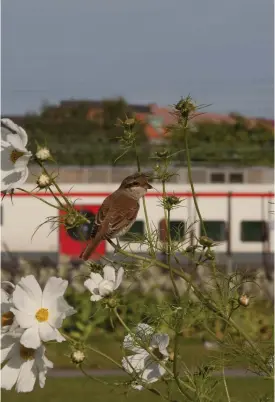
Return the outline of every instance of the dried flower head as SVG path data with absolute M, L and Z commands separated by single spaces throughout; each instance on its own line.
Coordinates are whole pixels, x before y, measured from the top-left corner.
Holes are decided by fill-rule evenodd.
M 51 158 L 51 155 L 49 149 L 45 147 L 41 147 L 39 145 L 37 151 L 35 155 L 38 160 L 43 161 L 47 160 Z
M 180 198 L 174 195 L 170 196 L 164 196 L 162 201 L 165 209 L 170 210 L 174 208 L 181 203 L 181 202 Z
M 214 243 L 212 239 L 206 236 L 202 236 L 199 238 L 199 242 L 202 246 L 207 247 L 211 247 L 213 244 Z
M 209 249 L 207 249 L 207 251 L 205 253 L 205 257 L 209 260 L 214 260 L 215 258 L 215 254 L 213 250 Z
M 72 351 L 71 358 L 72 363 L 77 364 L 79 364 L 83 362 L 85 358 L 85 356 L 84 352 L 80 350 L 77 350 L 73 352 Z
M 196 109 L 196 105 L 195 103 L 189 95 L 185 98 L 181 98 L 181 99 L 176 105 L 175 103 L 175 108 L 179 113 L 181 118 L 186 119 L 190 116 L 190 114 L 194 112 Z
M 47 174 L 43 173 L 38 177 L 38 178 L 36 182 L 39 188 L 42 189 L 46 188 L 50 186 L 52 182 L 52 180 Z
M 198 247 L 198 245 L 188 245 L 190 246 L 186 247 L 185 251 L 188 253 L 193 253 Z
M 249 298 L 246 294 L 244 294 L 240 296 L 238 300 L 240 305 L 245 306 L 243 307 L 247 307 L 249 304 L 250 299 Z

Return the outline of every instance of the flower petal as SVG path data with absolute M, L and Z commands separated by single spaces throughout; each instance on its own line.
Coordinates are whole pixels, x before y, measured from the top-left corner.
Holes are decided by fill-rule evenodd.
M 20 343 L 26 347 L 29 348 L 36 349 L 41 345 L 41 341 L 39 335 L 38 323 L 37 325 L 29 328 L 25 330 L 20 340 Z
M 20 355 L 15 355 L 1 370 L 1 388 L 3 388 L 7 390 L 9 390 L 13 387 L 17 380 L 19 373 L 21 364 L 21 360 L 19 356 Z
M 98 301 L 102 299 L 102 296 L 94 294 L 90 297 L 91 302 L 92 301 Z
M 161 366 L 158 364 L 154 362 L 151 362 L 145 369 L 142 374 L 142 379 L 148 383 L 152 383 L 158 381 L 159 378 L 164 374 L 166 370 Z
M 11 144 L 12 147 L 17 150 L 23 152 L 28 152 L 23 144 L 21 139 L 19 135 L 17 134 L 8 134 L 7 137 L 6 141 Z
M 87 279 L 84 283 L 84 287 L 86 287 L 92 294 L 96 288 L 97 290 L 98 288 L 98 284 L 93 281 L 93 280 L 89 278 L 90 279 Z
M 145 350 L 140 346 L 138 345 L 131 334 L 129 334 L 125 336 L 123 343 L 123 348 L 128 349 L 136 353 L 141 353 Z
M 135 333 L 137 338 L 138 338 L 143 342 L 148 343 L 150 340 L 154 332 L 154 328 L 149 325 L 144 323 L 139 323 L 136 328 Z
M 163 334 L 159 333 L 161 334 L 154 334 L 149 345 L 154 348 L 159 348 L 160 352 L 164 354 L 166 356 L 168 356 L 168 353 L 166 349 L 168 347 L 169 343 L 169 338 L 168 334 Z
M 65 341 L 66 340 L 56 328 L 55 332 L 56 330 L 56 341 L 60 343 L 61 342 Z
M 35 361 L 33 358 L 32 360 L 28 360 L 23 362 L 20 370 L 16 385 L 16 391 L 19 392 L 29 392 L 33 390 L 35 384 L 37 371 L 35 367 Z
M 103 279 L 100 283 L 99 286 L 98 291 L 99 289 L 99 294 L 103 297 L 107 296 L 113 292 L 114 288 L 114 282 L 112 281 L 107 280 Z
M 124 269 L 121 267 L 120 267 L 117 273 L 116 282 L 115 280 L 115 285 L 114 289 L 117 289 L 120 285 L 122 281 L 124 273 Z
M 115 271 L 114 267 L 107 265 L 103 268 L 104 275 L 104 279 L 110 281 L 115 282 L 116 278 Z
M 62 297 L 59 297 L 57 301 L 56 307 L 58 312 L 62 312 L 64 313 L 66 317 L 70 316 L 76 313 L 77 312 L 73 307 L 68 304 L 66 300 Z
M 56 301 L 59 297 L 64 295 L 65 292 L 68 285 L 68 281 L 61 278 L 54 277 L 50 277 L 47 282 L 43 291 L 42 302 L 42 307 L 49 308 L 50 310 L 51 305 L 56 303 Z
M 4 361 L 9 360 L 10 360 L 12 355 L 13 355 L 14 350 L 13 349 L 13 344 L 10 345 L 10 346 L 6 348 L 2 348 L 2 344 L 1 347 L 1 365 Z
M 30 152 L 26 152 L 25 154 L 18 158 L 14 165 L 15 171 L 20 171 L 24 170 L 27 166 L 30 158 L 31 158 L 32 154 Z
M 39 327 L 39 335 L 41 340 L 45 342 L 56 339 L 56 332 L 55 328 L 51 327 L 51 325 L 47 322 L 41 322 L 38 327 Z
M 37 321 L 35 318 L 34 314 L 29 314 L 23 311 L 20 311 L 14 308 L 11 308 L 10 311 L 14 313 L 17 324 L 22 328 L 29 328 L 35 325 L 36 325 Z
M 40 307 L 41 309 L 42 293 L 41 288 L 33 275 L 29 275 L 21 279 L 18 284 L 17 284 L 13 293 L 13 301 L 14 305 L 18 310 L 27 312 L 28 313 L 35 313 Z
M 132 388 L 137 390 L 140 391 L 144 389 L 145 388 L 141 385 L 137 383 L 139 382 L 132 382 L 131 384 Z
M 90 274 L 90 278 L 98 285 L 103 279 L 103 277 L 98 273 L 93 273 L 93 272 Z
M 20 126 L 16 124 L 10 119 L 6 118 L 2 118 L 1 120 L 1 140 L 7 141 L 7 135 L 11 134 L 15 135 L 19 135 L 20 138 L 23 145 L 24 146 L 28 145 L 27 144 L 28 138 L 26 131 Z M 4 125 L 2 125 L 3 122 Z
M 148 356 L 148 352 L 144 351 L 142 353 L 136 354 L 122 358 L 122 365 L 125 371 L 129 373 L 137 372 L 138 373 L 144 370 L 145 366 L 145 363 Z

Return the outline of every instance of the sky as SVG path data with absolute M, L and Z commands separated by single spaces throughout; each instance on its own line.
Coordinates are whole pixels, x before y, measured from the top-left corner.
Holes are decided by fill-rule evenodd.
M 212 104 L 205 110 L 220 113 L 238 112 L 245 115 L 273 118 L 273 0 L 67 0 L 2 0 L 1 21 L 2 42 L 1 63 L 1 99 L 2 115 L 15 114 L 38 111 L 45 102 L 56 103 L 63 99 L 99 99 L 123 95 L 128 102 L 143 104 L 156 103 L 164 106 L 173 104 L 190 93 L 198 104 Z

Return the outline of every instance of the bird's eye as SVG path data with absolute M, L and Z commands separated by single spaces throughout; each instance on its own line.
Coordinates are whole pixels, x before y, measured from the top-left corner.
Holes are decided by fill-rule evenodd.
M 134 186 L 138 186 L 139 184 L 139 182 L 135 181 L 131 184 Z

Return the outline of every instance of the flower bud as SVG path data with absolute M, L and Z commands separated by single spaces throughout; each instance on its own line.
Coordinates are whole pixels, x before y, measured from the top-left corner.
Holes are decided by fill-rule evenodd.
M 72 227 L 76 224 L 77 220 L 76 216 L 73 214 L 68 214 L 65 219 L 65 226 Z
M 244 294 L 240 296 L 238 300 L 240 305 L 245 306 L 243 307 L 247 307 L 249 304 L 249 297 L 245 294 Z
M 190 96 L 185 97 L 187 98 L 182 99 L 175 105 L 175 109 L 179 112 L 183 118 L 188 118 L 190 114 L 196 110 L 196 105 L 193 101 Z
M 46 174 L 42 173 L 38 178 L 36 182 L 40 189 L 46 188 L 50 186 L 51 184 L 51 178 Z
M 111 298 L 107 300 L 107 306 L 112 309 L 116 307 L 117 307 L 118 304 L 117 303 L 116 299 L 112 298 Z
M 42 160 L 40 161 L 44 161 L 47 160 L 51 158 L 51 155 L 49 149 L 45 147 L 41 148 L 38 148 L 38 149 L 35 155 L 37 159 Z
M 178 197 L 173 195 L 174 196 L 167 196 L 163 197 L 163 204 L 165 209 L 170 210 L 174 207 L 178 205 L 181 201 Z
M 211 247 L 213 244 L 213 240 L 210 238 L 206 236 L 201 236 L 199 239 L 199 243 L 203 246 L 207 247 Z
M 215 255 L 213 251 L 209 249 L 205 252 L 205 257 L 209 260 L 213 260 L 215 259 Z
M 188 253 L 194 252 L 197 248 L 199 246 L 195 245 L 190 245 L 184 250 Z
M 160 158 L 166 158 L 168 155 L 168 151 L 166 150 L 162 150 L 164 151 L 160 151 L 156 152 L 156 156 Z
M 127 127 L 131 129 L 134 128 L 135 124 L 136 124 L 136 120 L 133 118 L 129 118 L 125 120 L 124 123 L 125 127 Z
M 85 354 L 81 350 L 77 350 L 73 352 L 72 351 L 71 358 L 72 362 L 75 364 L 79 364 L 83 362 L 85 358 Z

